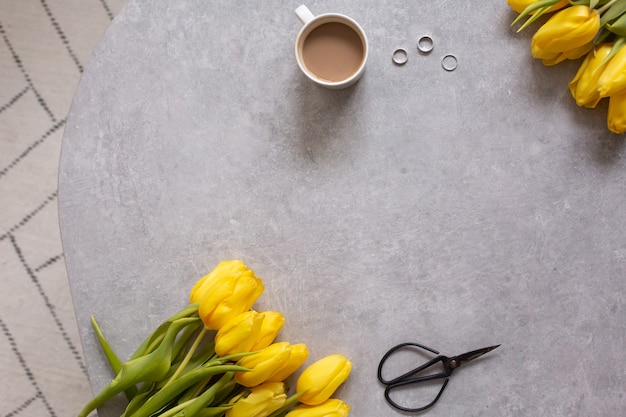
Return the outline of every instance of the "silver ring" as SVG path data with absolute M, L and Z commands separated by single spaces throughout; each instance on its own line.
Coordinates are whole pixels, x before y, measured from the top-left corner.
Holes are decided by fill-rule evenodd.
M 434 46 L 434 44 L 433 39 L 429 36 L 426 35 L 419 38 L 417 44 L 418 51 L 424 54 L 428 54 L 429 53 L 433 50 Z
M 395 64 L 400 66 L 406 64 L 408 60 L 408 54 L 406 50 L 402 48 L 395 49 L 392 55 L 392 60 Z
M 457 67 L 458 65 L 458 61 L 455 55 L 451 54 L 447 54 L 442 58 L 441 63 L 443 69 L 450 72 L 450 71 L 454 71 Z

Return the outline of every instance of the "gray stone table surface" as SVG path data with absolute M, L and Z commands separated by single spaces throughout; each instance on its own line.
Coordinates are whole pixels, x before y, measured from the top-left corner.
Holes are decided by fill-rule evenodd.
M 440 402 L 428 412 L 428 416 L 626 416 L 626 296 L 626 151 L 623 138 L 607 132 L 605 102 L 594 110 L 577 108 L 566 87 L 579 63 L 569 62 L 548 68 L 530 56 L 530 39 L 536 26 L 517 35 L 509 23 L 516 17 L 504 2 L 314 1 L 307 4 L 313 13 L 342 12 L 359 21 L 369 37 L 371 51 L 365 76 L 351 89 L 330 92 L 314 85 L 299 72 L 292 47 L 300 25 L 293 11 L 300 2 L 278 1 L 131 1 L 114 21 L 86 67 L 66 124 L 60 163 L 59 202 L 62 237 L 70 282 L 92 387 L 98 391 L 111 377 L 88 320 L 93 313 L 120 356 L 127 357 L 152 328 L 186 303 L 191 285 L 223 259 L 242 258 L 265 282 L 266 289 L 256 308 L 281 310 L 288 319 L 280 339 L 309 345 L 310 362 L 333 352 L 343 353 L 354 362 L 353 374 L 337 395 L 351 405 L 353 417 L 399 415 L 385 403 L 376 375 L 377 363 L 388 348 L 403 341 L 417 341 L 451 355 L 501 342 L 501 347 L 454 374 Z M 417 53 L 417 39 L 427 33 L 436 44 L 429 56 Z M 457 71 L 445 72 L 439 63 L 447 52 L 458 56 Z M 396 47 L 407 48 L 409 62 L 395 67 L 390 57 Z M 100 409 L 100 417 L 118 416 L 120 401 Z

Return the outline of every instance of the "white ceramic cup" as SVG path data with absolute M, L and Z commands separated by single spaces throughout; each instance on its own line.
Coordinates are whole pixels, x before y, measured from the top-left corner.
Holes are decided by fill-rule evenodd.
M 314 16 L 306 6 L 302 5 L 295 10 L 296 15 L 303 25 L 296 39 L 295 47 L 295 51 L 297 62 L 300 68 L 305 75 L 314 82 L 321 86 L 332 89 L 340 89 L 348 87 L 357 82 L 363 74 L 369 51 L 368 42 L 365 33 L 359 24 L 351 18 L 342 14 L 330 13 Z M 308 68 L 303 58 L 303 46 L 307 38 L 313 30 L 326 23 L 331 23 L 333 22 L 340 23 L 348 27 L 357 34 L 362 43 L 363 53 L 362 60 L 358 69 L 345 79 L 334 81 L 330 81 L 319 77 Z

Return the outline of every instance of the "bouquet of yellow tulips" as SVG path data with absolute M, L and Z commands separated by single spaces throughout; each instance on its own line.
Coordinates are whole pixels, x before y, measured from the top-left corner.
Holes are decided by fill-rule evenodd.
M 609 130 L 614 133 L 622 133 L 626 131 L 626 47 L 626 0 L 582 0 L 578 1 L 556 0 L 506 0 L 512 9 L 519 14 L 514 24 L 526 18 L 519 31 L 525 28 L 544 14 L 551 14 L 550 18 L 535 32 L 531 44 L 531 52 L 534 58 L 541 59 L 546 66 L 555 65 L 567 59 L 573 60 L 585 57 L 577 73 L 568 85 L 576 104 L 593 109 L 604 98 L 609 99 L 607 121 Z
M 189 305 L 160 325 L 137 349 L 128 361 L 123 363 L 114 352 L 92 316 L 92 323 L 101 346 L 116 377 L 87 403 L 77 416 L 85 417 L 116 395 L 124 393 L 129 403 L 121 417 L 347 417 L 350 407 L 342 401 L 331 397 L 339 386 L 348 378 L 353 364 L 341 354 L 332 354 L 317 361 L 305 369 L 297 379 L 295 393 L 289 396 L 284 381 L 304 364 L 309 354 L 306 345 L 274 341 L 285 322 L 284 315 L 274 311 L 257 312 L 251 307 L 264 290 L 263 282 L 242 261 L 232 260 L 219 263 L 214 270 L 199 280 L 191 291 Z

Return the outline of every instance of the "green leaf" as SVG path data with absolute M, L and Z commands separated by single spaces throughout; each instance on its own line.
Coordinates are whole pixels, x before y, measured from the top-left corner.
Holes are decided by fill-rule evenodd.
M 234 374 L 233 372 L 227 372 L 216 382 L 200 395 L 190 404 L 183 409 L 183 416 L 195 416 L 202 409 L 206 407 L 211 405 L 217 394 L 222 387 L 228 383 L 233 380 Z
M 134 359 L 149 353 L 156 348 L 165 335 L 165 334 L 171 323 L 181 318 L 189 317 L 196 313 L 198 309 L 199 303 L 192 303 L 187 306 L 169 318 L 164 322 L 150 335 L 146 338 L 133 354 L 130 359 Z
M 613 23 L 611 24 L 607 24 L 606 26 L 608 30 L 617 35 L 622 36 L 626 36 L 626 14 L 624 14 Z
M 91 322 L 98 339 L 100 345 L 108 361 L 111 368 L 116 375 L 121 371 L 123 364 L 117 355 L 113 350 L 103 334 L 94 316 L 92 314 L 91 318 Z M 135 395 L 137 391 L 136 387 L 132 386 L 124 391 L 126 398 L 130 401 Z
M 180 330 L 189 324 L 197 322 L 200 318 L 182 318 L 173 322 L 169 327 L 162 341 L 155 350 L 148 354 L 129 361 L 123 364 L 121 370 L 113 380 L 88 402 L 77 417 L 85 417 L 95 409 L 104 404 L 107 400 L 120 393 L 142 382 L 150 382 L 157 381 L 164 377 L 169 371 L 171 364 L 171 356 L 173 343 Z
M 192 358 L 179 376 L 184 375 L 192 370 L 208 364 L 213 365 L 219 364 L 213 361 L 208 363 L 209 360 L 214 359 L 214 341 L 201 347 Z M 159 389 L 163 388 L 167 383 L 176 370 L 182 363 L 182 361 L 176 363 L 172 363 L 172 368 L 164 378 L 158 382 L 157 387 Z
M 122 362 L 119 358 L 115 353 L 106 339 L 103 334 L 94 316 L 92 314 L 91 319 L 92 327 L 96 333 L 99 343 L 108 361 L 111 368 L 115 374 L 119 373 L 122 367 Z
M 606 12 L 602 14 L 600 21 L 600 25 L 601 27 L 617 19 L 626 13 L 626 1 L 618 1 L 618 2 L 609 7 L 609 8 Z
M 189 341 L 190 339 L 198 329 L 202 323 L 200 321 L 192 326 L 185 328 L 176 342 L 174 346 L 172 355 L 173 361 L 180 361 L 183 359 L 186 352 L 185 351 L 189 346 Z
M 128 405 L 125 410 L 124 415 L 131 415 L 145 403 L 150 396 L 155 392 L 153 390 L 155 386 L 154 382 L 149 384 L 144 384 L 140 392 L 138 393 L 130 400 Z
M 227 411 L 233 407 L 231 406 L 220 406 L 216 407 L 208 407 L 199 411 L 194 417 L 220 417 L 224 415 L 226 411 Z M 180 416 L 175 416 L 178 417 Z
M 518 16 L 511 24 L 514 25 L 526 16 L 531 15 L 531 16 L 522 26 L 517 32 L 519 32 L 535 21 L 544 14 L 549 11 L 551 7 L 558 3 L 561 0 L 541 0 L 527 6 Z
M 191 386 L 201 381 L 206 378 L 210 378 L 214 375 L 230 372 L 238 372 L 247 371 L 249 369 L 234 365 L 220 365 L 216 366 L 205 366 L 193 370 L 175 380 L 171 384 L 152 395 L 141 408 L 131 415 L 126 417 L 148 417 L 153 413 L 159 410 Z
M 534 14 L 524 22 L 524 24 L 516 31 L 519 32 L 526 28 L 544 14 L 544 13 L 548 11 L 550 6 L 543 7 L 545 8 L 540 9 Z
M 222 404 L 234 397 L 242 392 L 244 388 L 240 385 L 234 379 L 229 382 L 222 387 L 217 394 L 215 399 L 214 404 Z

